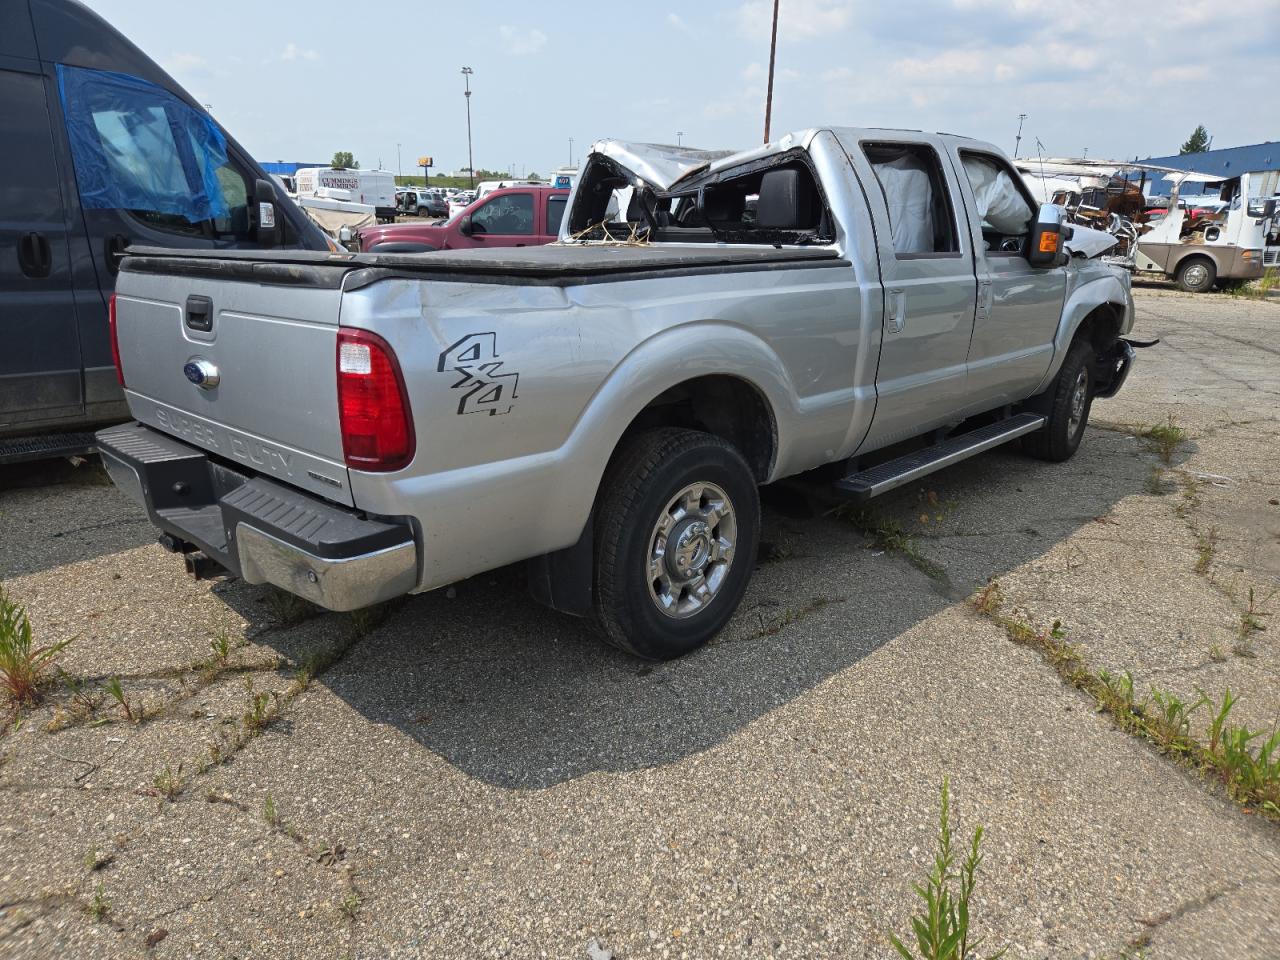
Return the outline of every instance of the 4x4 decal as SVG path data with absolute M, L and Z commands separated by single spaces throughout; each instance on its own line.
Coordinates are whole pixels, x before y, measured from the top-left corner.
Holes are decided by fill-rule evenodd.
M 451 384 L 451 388 L 462 391 L 457 410 L 458 415 L 483 412 L 492 416 L 510 412 L 516 399 L 519 373 L 513 371 L 502 372 L 505 363 L 497 358 L 495 332 L 468 334 L 439 355 L 437 372 L 453 371 L 460 375 L 457 381 Z

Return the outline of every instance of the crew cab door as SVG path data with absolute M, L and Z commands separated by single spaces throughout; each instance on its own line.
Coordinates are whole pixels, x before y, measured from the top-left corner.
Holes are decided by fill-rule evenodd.
M 973 329 L 976 289 L 970 232 L 960 229 L 956 212 L 958 187 L 949 163 L 944 165 L 936 145 L 925 141 L 882 141 L 843 144 L 864 182 L 875 226 L 878 254 L 885 293 L 885 323 L 876 382 L 877 406 L 865 446 L 883 446 L 951 422 L 966 402 L 966 357 Z
M 975 264 L 978 287 L 977 310 L 968 358 L 969 411 L 976 412 L 1024 399 L 1040 383 L 1052 362 L 1054 340 L 1066 295 L 1066 267 L 1032 268 L 1026 257 L 1028 239 L 1037 206 L 1019 174 L 999 155 L 970 149 L 952 149 L 951 157 L 961 181 L 968 229 L 977 252 Z
M 530 192 L 504 192 L 496 193 L 470 213 L 471 224 L 470 245 L 478 247 L 516 247 L 538 243 L 534 195 Z

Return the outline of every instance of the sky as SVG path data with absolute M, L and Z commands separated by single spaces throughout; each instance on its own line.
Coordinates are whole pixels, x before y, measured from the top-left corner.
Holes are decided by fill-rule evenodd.
M 327 161 L 336 150 L 350 150 L 362 165 L 412 173 L 417 156 L 432 155 L 436 172 L 458 170 L 468 162 L 462 66 L 471 66 L 473 146 L 476 167 L 545 173 L 580 157 L 591 141 L 604 137 L 742 150 L 762 141 L 772 0 L 486 2 L 467 15 L 468 5 L 379 0 L 374 2 L 219 0 L 217 16 L 175 16 L 175 0 L 85 0 L 171 73 L 259 161 Z M 994 142 L 1012 154 L 1020 115 L 1024 112 L 1022 155 L 1044 148 L 1044 155 L 1125 158 L 1171 155 L 1201 122 L 1219 147 L 1280 139 L 1274 92 L 1280 89 L 1280 0 L 1168 0 L 1140 5 L 1119 0 L 781 0 L 772 135 L 822 125 L 876 126 L 945 131 Z

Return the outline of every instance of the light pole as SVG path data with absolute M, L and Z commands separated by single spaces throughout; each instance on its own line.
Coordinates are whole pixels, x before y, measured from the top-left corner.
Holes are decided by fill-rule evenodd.
M 574 139 L 571 137 L 568 138 L 569 148 L 569 161 L 568 165 L 571 169 L 573 165 L 573 149 Z
M 474 177 L 475 175 L 472 151 L 471 119 L 470 114 L 470 102 L 471 92 L 469 88 L 469 79 L 474 72 L 471 67 L 464 66 L 461 71 L 464 76 L 467 122 L 468 154 L 468 164 L 470 184 L 473 190 L 475 183 Z
M 1020 113 L 1018 116 L 1018 129 L 1015 141 L 1015 151 L 1014 158 L 1018 158 L 1021 137 L 1021 133 L 1024 120 L 1029 116 L 1025 113 Z
M 766 102 L 766 109 L 764 127 L 764 137 L 763 142 L 767 144 L 770 138 L 771 112 L 776 54 L 776 45 L 779 4 L 779 0 L 774 0 L 773 9 L 771 43 Z
M 683 131 L 677 131 L 677 145 L 681 147 L 682 143 Z
M 397 170 L 398 176 L 403 176 L 401 157 L 401 144 L 397 142 Z

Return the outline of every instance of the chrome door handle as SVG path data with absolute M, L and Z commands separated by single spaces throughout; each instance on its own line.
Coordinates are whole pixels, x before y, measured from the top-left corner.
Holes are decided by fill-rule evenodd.
M 889 333 L 898 333 L 904 329 L 906 320 L 906 310 L 905 291 L 901 289 L 892 289 L 887 291 L 887 307 L 886 324 Z

